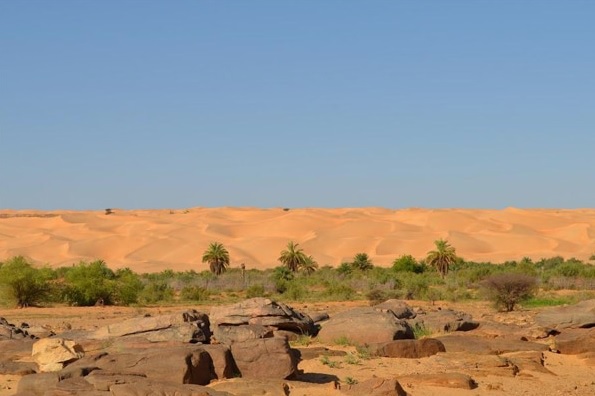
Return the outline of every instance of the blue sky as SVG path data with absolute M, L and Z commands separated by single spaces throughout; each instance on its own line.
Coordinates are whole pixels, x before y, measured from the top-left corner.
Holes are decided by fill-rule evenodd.
M 249 1 L 26 1 L 0 1 L 0 208 L 28 209 L 177 208 L 196 206 L 319 207 L 468 207 L 475 208 L 532 207 L 594 207 L 595 195 L 595 2 L 591 1 Z

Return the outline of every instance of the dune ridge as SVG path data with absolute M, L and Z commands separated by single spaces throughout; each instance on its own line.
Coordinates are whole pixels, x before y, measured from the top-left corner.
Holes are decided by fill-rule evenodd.
M 181 210 L 115 210 L 108 216 L 102 211 L 32 211 L 0 210 L 0 261 L 16 255 L 23 255 L 37 263 L 58 266 L 70 265 L 83 260 L 104 259 L 111 268 L 129 267 L 138 272 L 158 272 L 168 268 L 179 271 L 208 269 L 200 261 L 202 253 L 211 241 L 222 242 L 230 252 L 233 268 L 245 263 L 247 267 L 263 269 L 278 266 L 277 257 L 290 239 L 296 241 L 322 265 L 336 266 L 359 252 L 366 252 L 376 265 L 389 266 L 396 257 L 406 253 L 422 259 L 433 246 L 433 240 L 446 237 L 456 249 L 459 255 L 469 260 L 498 262 L 526 257 L 537 259 L 559 255 L 567 258 L 574 257 L 585 260 L 595 253 L 595 209 L 525 209 L 509 208 L 501 210 L 473 209 L 421 209 L 349 208 L 327 209 L 313 208 L 284 210 L 280 208 L 197 208 Z

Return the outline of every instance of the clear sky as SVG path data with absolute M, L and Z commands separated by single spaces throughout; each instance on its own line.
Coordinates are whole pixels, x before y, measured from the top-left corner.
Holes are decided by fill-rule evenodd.
M 391 208 L 418 207 L 595 207 L 595 1 L 440 0 L 428 1 L 196 1 L 74 1 L 0 1 L 0 208 L 26 209 L 180 208 L 195 206 L 334 207 L 381 206 Z

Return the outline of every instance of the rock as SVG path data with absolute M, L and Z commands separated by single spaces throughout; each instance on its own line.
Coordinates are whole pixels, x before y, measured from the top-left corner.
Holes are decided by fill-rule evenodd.
M 15 339 L 36 338 L 35 336 L 31 336 L 28 332 L 26 328 L 19 327 L 15 325 L 10 323 L 4 318 L 0 316 L 0 341 L 5 340 Z
M 276 302 L 266 298 L 252 298 L 230 306 L 213 307 L 211 311 L 210 318 L 213 326 L 213 330 L 216 336 L 223 337 L 219 341 L 226 340 L 228 344 L 236 340 L 230 336 L 237 335 L 239 340 L 244 337 L 253 333 L 266 332 L 264 329 L 291 331 L 300 334 L 306 334 L 315 335 L 318 330 L 311 318 L 307 315 L 293 309 L 285 304 Z M 241 328 L 245 326 L 262 326 L 258 332 L 255 327 L 246 331 Z
M 473 321 L 471 315 L 458 311 L 446 309 L 418 314 L 415 319 L 407 320 L 412 327 L 418 326 L 422 326 L 432 333 L 463 331 L 467 331 L 475 329 L 479 326 L 479 322 Z
M 518 372 L 518 367 L 513 364 L 510 360 L 500 356 L 494 355 L 479 355 L 463 352 L 459 352 L 453 353 L 448 352 L 435 355 L 428 358 L 428 363 L 435 367 L 437 371 L 458 371 L 470 374 L 474 376 L 485 376 L 492 375 L 497 376 L 514 377 Z
M 583 301 L 574 305 L 546 308 L 535 316 L 535 321 L 539 326 L 559 330 L 569 328 L 588 328 L 595 327 L 595 299 Z
M 417 315 L 407 303 L 401 300 L 394 299 L 390 299 L 374 306 L 375 309 L 384 310 L 391 310 L 397 318 L 402 319 L 413 319 Z
M 297 367 L 300 359 L 298 350 L 290 350 L 288 342 L 285 338 L 276 338 L 254 339 L 235 343 L 231 345 L 231 351 L 237 366 L 243 378 L 256 379 L 286 379 L 293 378 L 297 372 Z
M 500 356 L 504 358 L 517 367 L 519 373 L 525 375 L 529 372 L 535 372 L 549 374 L 554 374 L 544 366 L 544 357 L 543 352 L 535 351 L 522 351 L 518 352 L 507 353 Z
M 378 396 L 407 396 L 407 392 L 402 387 L 400 383 L 395 379 L 372 378 L 365 381 L 352 385 L 344 385 L 342 391 L 343 394 L 357 396 L 365 395 Z
M 251 324 L 246 325 L 234 326 L 215 326 L 213 334 L 214 338 L 219 342 L 225 344 L 230 345 L 234 342 L 243 342 L 251 339 L 268 338 L 273 337 L 273 327 Z
M 204 386 L 194 385 L 181 385 L 157 383 L 153 383 L 149 381 L 140 382 L 131 384 L 118 384 L 111 386 L 109 396 L 235 396 L 229 393 L 216 390 Z
M 201 349 L 205 350 L 211 357 L 215 374 L 215 379 L 228 379 L 237 377 L 240 373 L 238 369 L 231 353 L 231 349 L 225 345 L 202 345 Z
M 237 378 L 226 381 L 222 381 L 209 385 L 209 388 L 230 393 L 235 396 L 251 396 L 255 395 L 270 396 L 287 396 L 290 394 L 289 390 L 289 386 L 286 382 L 275 380 L 250 380 L 242 378 Z
M 349 310 L 338 314 L 332 317 L 323 324 L 318 336 L 319 340 L 324 343 L 334 343 L 341 339 L 346 339 L 350 342 L 362 345 L 366 344 L 387 342 L 398 339 L 413 339 L 413 331 L 407 322 L 399 319 L 389 310 L 384 311 L 375 309 L 372 307 L 364 307 Z
M 180 384 L 191 384 L 206 385 L 213 379 L 217 378 L 212 359 L 208 352 L 198 345 L 185 345 L 177 347 L 172 347 L 162 350 L 158 348 L 104 356 L 95 362 L 96 366 L 101 369 L 116 374 L 141 374 L 153 381 Z
M 549 349 L 547 345 L 533 342 L 517 340 L 511 340 L 503 338 L 484 338 L 470 335 L 450 334 L 436 338 L 442 342 L 445 347 L 447 352 L 466 352 L 474 354 L 491 354 L 498 355 L 504 353 L 523 351 L 545 351 Z
M 452 388 L 465 389 L 471 390 L 477 388 L 477 383 L 468 375 L 460 373 L 455 373 L 452 372 L 448 373 L 424 374 L 415 374 L 397 377 L 400 383 L 418 386 L 431 386 Z
M 105 326 L 92 333 L 89 338 L 98 339 L 104 339 L 112 337 L 120 337 L 136 335 L 141 335 L 150 341 L 157 342 L 162 341 L 201 342 L 208 343 L 211 335 L 210 330 L 210 324 L 208 316 L 195 310 L 191 310 L 179 314 L 175 314 L 133 318 L 120 322 Z
M 84 354 L 82 348 L 75 341 L 58 338 L 45 338 L 34 343 L 32 349 L 32 357 L 38 365 L 41 372 L 52 372 L 60 370 L 67 364 L 81 358 Z
M 577 329 L 567 329 L 562 331 L 559 335 L 555 337 L 555 349 L 561 353 L 575 355 L 591 352 L 595 352 L 595 327 L 593 328 L 585 329 L 581 328 Z
M 18 384 L 17 393 L 20 394 L 30 396 L 42 396 L 46 390 L 51 389 L 59 382 L 59 376 L 55 373 L 40 373 L 36 374 L 27 375 L 22 377 Z
M 25 375 L 33 373 L 37 371 L 37 363 L 26 361 L 31 355 L 32 347 L 34 340 L 27 338 L 21 338 L 19 339 L 10 339 L 0 340 L 0 374 L 5 375 Z
M 314 323 L 319 323 L 321 322 L 329 319 L 329 314 L 325 312 L 318 312 L 314 313 L 310 313 L 310 317 L 311 317 Z
M 432 356 L 440 352 L 446 352 L 445 347 L 442 342 L 436 339 L 428 338 L 417 340 L 397 340 L 386 343 L 369 345 L 368 349 L 373 356 L 377 356 L 395 358 L 413 358 L 415 359 Z

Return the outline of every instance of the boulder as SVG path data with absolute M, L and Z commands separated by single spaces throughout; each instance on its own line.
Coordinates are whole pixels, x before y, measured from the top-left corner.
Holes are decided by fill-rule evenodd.
M 373 344 L 368 347 L 368 349 L 373 356 L 377 356 L 395 358 L 411 358 L 415 359 L 432 356 L 440 352 L 446 352 L 445 347 L 442 342 L 436 339 L 428 338 L 417 340 L 397 340 L 386 343 L 377 344 Z
M 34 362 L 26 361 L 31 357 L 32 346 L 35 341 L 29 338 L 11 339 L 4 339 L 0 338 L 0 375 L 26 375 L 36 372 L 38 367 Z
M 435 355 L 428 358 L 428 362 L 434 367 L 436 371 L 452 371 L 468 373 L 474 376 L 490 376 L 488 375 L 511 377 L 515 376 L 518 372 L 518 367 L 513 364 L 510 360 L 504 357 L 496 355 L 480 355 L 464 352 L 459 352 L 453 353 L 448 352 Z
M 302 361 L 303 360 L 317 359 L 321 356 L 335 357 L 333 356 L 346 356 L 347 352 L 339 350 L 332 350 L 328 348 L 324 347 L 308 347 L 304 348 L 297 348 L 300 353 Z
M 507 353 L 502 355 L 500 355 L 517 367 L 518 371 L 521 375 L 529 375 L 530 372 L 549 374 L 553 375 L 553 373 L 544 366 L 544 356 L 543 352 L 535 351 L 522 351 L 518 352 Z
M 380 396 L 407 396 L 407 392 L 402 387 L 400 383 L 395 379 L 372 378 L 353 385 L 344 385 L 342 388 L 342 393 L 348 395 L 359 396 L 363 395 Z
M 410 339 L 414 338 L 412 329 L 406 321 L 397 318 L 391 310 L 378 310 L 372 307 L 364 307 L 362 308 L 357 308 L 342 312 L 332 317 L 327 321 L 323 323 L 317 339 L 324 343 L 334 343 L 340 340 L 345 339 L 353 343 L 362 345 L 366 344 L 387 342 L 399 339 Z
M 214 326 L 213 336 L 217 342 L 229 345 L 235 342 L 243 342 L 251 339 L 268 338 L 273 337 L 273 328 L 272 327 L 253 324 L 246 324 L 248 325 L 232 326 Z
M 290 348 L 287 339 L 279 337 L 272 338 L 254 339 L 242 342 L 238 342 L 231 345 L 231 352 L 238 368 L 243 378 L 256 379 L 287 379 L 295 377 L 297 373 L 297 368 L 300 358 L 299 351 Z
M 450 334 L 435 338 L 442 342 L 447 352 L 466 352 L 478 355 L 482 354 L 487 355 L 491 354 L 496 355 L 504 353 L 523 351 L 536 351 L 540 352 L 549 350 L 548 345 L 528 341 L 514 340 L 502 338 L 485 338 L 469 335 Z
M 573 305 L 547 308 L 535 316 L 535 321 L 539 326 L 559 330 L 569 328 L 588 328 L 595 327 L 595 299 L 580 302 Z
M 80 345 L 74 341 L 60 338 L 46 338 L 35 342 L 32 347 L 32 356 L 34 360 L 38 365 L 41 372 L 52 372 L 61 370 L 66 365 L 84 356 L 84 352 Z
M 375 309 L 384 310 L 388 310 L 392 311 L 395 316 L 400 319 L 413 319 L 417 315 L 407 303 L 401 300 L 395 299 L 390 299 L 374 306 Z
M 462 312 L 449 309 L 440 310 L 422 313 L 418 314 L 415 319 L 407 320 L 412 327 L 420 326 L 426 329 L 432 333 L 450 332 L 459 331 L 467 331 L 475 329 L 479 326 L 479 322 L 473 321 L 471 315 Z
M 243 339 L 248 336 L 268 333 L 265 329 L 290 331 L 295 333 L 315 335 L 318 329 L 310 317 L 282 303 L 276 302 L 266 298 L 252 298 L 233 305 L 211 308 L 210 317 L 215 335 L 219 342 L 229 343 Z M 246 326 L 261 326 L 250 328 L 246 331 L 242 328 Z M 238 335 L 237 339 L 233 338 Z
M 102 327 L 91 334 L 89 338 L 96 339 L 104 339 L 112 337 L 137 336 L 141 335 L 148 340 L 153 342 L 170 341 L 193 342 L 191 343 L 201 342 L 208 343 L 211 335 L 209 317 L 205 314 L 192 309 L 178 314 L 174 314 L 134 318 Z
M 476 388 L 477 384 L 473 378 L 466 374 L 449 372 L 450 373 L 420 374 L 415 374 L 398 377 L 399 382 L 409 385 L 422 386 L 431 386 L 464 389 L 470 390 Z
M 586 329 L 580 328 L 578 329 L 568 329 L 564 330 L 557 336 L 555 338 L 554 344 L 557 351 L 563 354 L 570 354 L 574 355 L 592 352 L 595 352 L 595 328 Z
M 5 340 L 15 339 L 36 338 L 36 337 L 29 334 L 26 328 L 23 328 L 10 323 L 4 318 L 0 316 L 0 341 Z
M 233 358 L 230 347 L 220 344 L 218 345 L 202 345 L 201 349 L 205 350 L 210 356 L 212 360 L 215 375 L 215 379 L 226 379 L 238 377 L 239 371 Z
M 326 312 L 314 312 L 316 313 L 311 313 L 309 314 L 312 319 L 314 323 L 319 323 L 323 321 L 328 320 L 330 317 L 328 313 Z

